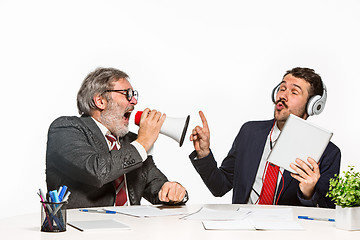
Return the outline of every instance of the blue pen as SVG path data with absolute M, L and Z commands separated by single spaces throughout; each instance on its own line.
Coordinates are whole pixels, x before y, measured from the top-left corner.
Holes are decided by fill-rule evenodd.
M 328 221 L 335 222 L 335 219 L 327 218 L 310 217 L 308 216 L 298 216 L 298 219 L 312 220 L 323 221 Z
M 58 190 L 58 194 L 59 196 L 62 189 L 62 186 L 60 186 Z
M 51 198 L 51 202 L 52 201 L 56 203 L 59 203 L 60 202 L 57 191 L 58 190 L 54 190 L 49 192 Z
M 55 199 L 53 191 L 50 191 L 49 194 L 50 201 L 48 202 L 55 202 Z
M 63 185 L 61 188 L 61 190 L 59 194 L 59 198 L 60 202 L 62 202 L 66 191 L 67 191 L 67 186 Z
M 116 214 L 116 211 L 104 210 L 105 209 L 101 210 L 103 209 L 79 209 L 79 211 L 86 212 L 102 213 L 111 214 Z

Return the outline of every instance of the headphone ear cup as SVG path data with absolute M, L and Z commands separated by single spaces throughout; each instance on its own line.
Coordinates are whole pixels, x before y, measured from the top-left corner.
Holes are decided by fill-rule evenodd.
M 278 84 L 273 90 L 271 96 L 273 102 L 275 103 L 276 101 L 276 96 L 279 90 L 280 84 Z
M 318 100 L 320 101 L 317 101 L 313 108 L 313 111 L 315 115 L 319 115 L 323 110 L 325 105 L 325 102 L 321 100 L 324 100 L 322 99 Z
M 307 114 L 310 116 L 316 115 L 320 113 L 322 111 L 323 107 L 322 101 L 317 101 L 322 98 L 321 97 L 320 95 L 316 95 L 312 97 L 308 100 L 306 111 L 307 109 Z M 320 108 L 318 111 L 317 109 L 320 107 Z

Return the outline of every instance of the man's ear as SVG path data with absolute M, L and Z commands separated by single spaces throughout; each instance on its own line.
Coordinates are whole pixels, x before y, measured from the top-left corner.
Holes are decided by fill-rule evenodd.
M 98 109 L 103 110 L 105 109 L 107 105 L 107 101 L 104 97 L 99 94 L 95 95 L 93 99 L 95 104 L 96 105 Z

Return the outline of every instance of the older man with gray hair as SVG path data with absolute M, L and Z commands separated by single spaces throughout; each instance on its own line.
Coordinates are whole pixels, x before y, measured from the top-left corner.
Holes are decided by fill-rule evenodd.
M 114 68 L 99 68 L 87 75 L 83 82 L 77 96 L 77 105 L 81 117 L 71 116 L 61 117 L 55 120 L 49 127 L 46 157 L 46 179 L 48 191 L 58 188 L 63 185 L 67 185 L 72 194 L 69 200 L 68 208 L 98 207 L 103 206 L 139 205 L 142 196 L 153 204 L 184 204 L 187 200 L 187 192 L 181 184 L 168 181 L 165 175 L 155 166 L 152 156 L 148 152 L 157 139 L 162 125 L 166 116 L 155 110 L 145 109 L 140 121 L 138 135 L 128 131 L 129 118 L 138 100 L 138 92 L 132 88 L 127 74 Z

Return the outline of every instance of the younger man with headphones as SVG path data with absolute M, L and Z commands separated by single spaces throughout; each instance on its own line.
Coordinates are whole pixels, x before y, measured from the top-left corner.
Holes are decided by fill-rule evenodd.
M 210 135 L 207 121 L 203 113 L 199 112 L 204 127 L 196 126 L 193 130 L 190 139 L 194 145 L 195 151 L 189 156 L 195 168 L 213 195 L 219 197 L 233 189 L 233 203 L 272 204 L 308 206 L 314 206 L 334 208 L 334 203 L 326 196 L 329 186 L 329 179 L 339 173 L 341 153 L 337 146 L 330 142 L 321 157 L 318 164 L 311 158 L 295 160 L 300 167 L 291 163 L 291 167 L 299 174 L 293 174 L 273 164 L 269 164 L 266 160 L 282 129 L 290 113 L 307 120 L 307 117 L 321 113 L 325 105 L 327 93 L 326 88 L 319 75 L 309 68 L 295 68 L 286 72 L 281 83 L 277 85 L 273 91 L 272 98 L 275 105 L 274 114 L 274 119 L 265 121 L 253 121 L 245 123 L 241 128 L 227 156 L 219 168 L 210 149 Z M 305 161 L 310 162 L 312 169 L 307 165 Z

